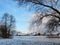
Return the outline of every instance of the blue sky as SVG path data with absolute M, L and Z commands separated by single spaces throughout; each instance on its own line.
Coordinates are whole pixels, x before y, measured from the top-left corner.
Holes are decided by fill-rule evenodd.
M 0 19 L 4 13 L 8 13 L 12 15 L 14 15 L 14 16 L 16 19 L 16 30 L 19 31 L 24 32 L 28 32 L 29 28 L 28 30 L 29 23 L 28 20 L 30 19 L 32 14 L 34 13 L 34 10 L 30 11 L 28 11 L 28 8 L 21 7 L 20 5 L 20 7 L 16 4 L 17 3 L 11 0 L 0 0 Z

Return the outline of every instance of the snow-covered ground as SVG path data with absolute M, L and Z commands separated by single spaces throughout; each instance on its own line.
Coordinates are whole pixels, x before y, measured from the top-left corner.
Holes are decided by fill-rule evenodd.
M 52 39 L 52 38 L 49 39 L 42 36 L 19 36 L 21 37 L 17 36 L 19 37 L 15 37 L 12 39 L 0 39 L 0 45 L 60 45 L 60 39 L 56 38 Z

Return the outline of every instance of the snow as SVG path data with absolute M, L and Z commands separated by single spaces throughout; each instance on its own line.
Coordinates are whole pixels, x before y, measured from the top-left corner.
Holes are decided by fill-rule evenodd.
M 12 39 L 0 39 L 0 45 L 56 45 L 60 45 L 59 43 L 60 41 L 60 39 L 49 39 L 47 38 L 46 40 L 44 36 L 22 36 L 20 37 L 16 37 Z

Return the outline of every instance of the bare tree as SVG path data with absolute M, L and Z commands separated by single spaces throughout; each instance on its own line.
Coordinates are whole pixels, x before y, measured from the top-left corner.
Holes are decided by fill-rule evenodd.
M 11 35 L 11 31 L 14 30 L 15 26 L 15 18 L 11 15 L 10 15 L 7 13 L 5 13 L 2 18 L 1 23 L 1 28 L 0 28 L 2 31 L 2 37 L 5 38 L 9 38 Z

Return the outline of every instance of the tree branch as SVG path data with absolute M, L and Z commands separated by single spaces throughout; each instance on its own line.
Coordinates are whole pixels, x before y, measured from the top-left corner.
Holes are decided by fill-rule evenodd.
M 58 18 L 60 23 L 60 17 L 53 14 L 47 14 L 49 15 L 44 15 L 44 16 L 39 19 L 41 19 L 48 16 L 52 16 Z
M 33 3 L 41 5 L 49 8 L 55 11 L 60 15 L 60 12 L 56 9 L 51 6 L 43 4 L 39 2 L 38 3 L 34 2 L 31 3 Z

